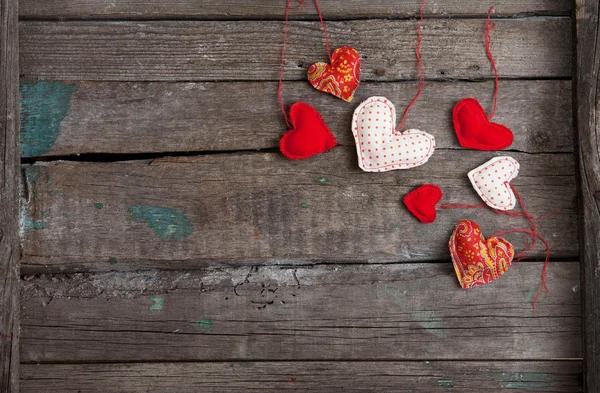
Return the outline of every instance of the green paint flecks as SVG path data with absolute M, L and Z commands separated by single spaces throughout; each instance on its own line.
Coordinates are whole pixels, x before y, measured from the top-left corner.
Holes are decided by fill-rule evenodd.
M 94 205 L 95 208 L 98 209 L 102 209 L 104 206 L 104 204 L 100 202 L 96 202 Z
M 319 184 L 326 184 L 328 183 L 328 179 L 324 177 L 320 177 L 316 179 Z
M 453 387 L 453 381 L 449 379 L 440 379 L 436 381 L 439 386 L 446 387 Z
M 199 327 L 205 330 L 210 330 L 213 326 L 213 321 L 203 319 L 198 321 L 195 324 L 195 326 Z
M 165 302 L 163 298 L 156 296 L 150 296 L 149 299 L 154 303 L 147 309 L 151 312 L 160 311 L 163 307 Z
M 524 372 L 514 372 L 510 373 L 499 373 L 492 378 L 495 380 L 504 382 L 502 385 L 503 388 L 530 391 L 534 391 L 545 390 L 550 387 L 551 381 L 551 375 L 546 373 Z
M 22 157 L 33 157 L 42 155 L 52 149 L 59 135 L 61 123 L 68 114 L 71 96 L 77 89 L 76 85 L 57 81 L 45 81 L 37 82 L 21 81 L 20 87 L 21 93 L 21 131 L 20 138 Z
M 306 203 L 302 203 L 301 205 L 301 208 L 305 209 L 309 207 L 310 206 L 309 204 L 305 202 Z
M 184 213 L 175 209 L 170 208 L 145 205 L 138 205 L 130 208 L 128 213 L 135 218 L 145 221 L 154 231 L 159 237 L 169 239 L 182 239 L 190 235 L 194 230 L 194 226 Z
M 112 265 L 114 265 L 118 263 L 117 259 L 114 257 L 109 257 L 108 262 Z

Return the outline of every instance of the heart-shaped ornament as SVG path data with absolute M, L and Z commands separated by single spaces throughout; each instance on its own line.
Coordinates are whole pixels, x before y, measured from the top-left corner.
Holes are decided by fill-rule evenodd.
M 486 204 L 494 209 L 505 211 L 513 209 L 517 202 L 510 184 L 510 181 L 518 175 L 520 167 L 519 163 L 511 157 L 507 156 L 501 156 L 494 158 L 469 172 L 468 176 L 473 186 L 479 195 Z
M 436 217 L 436 206 L 442 197 L 442 191 L 438 186 L 430 184 L 425 184 L 412 191 L 405 196 L 403 200 L 409 211 L 422 222 L 427 224 L 435 222 Z
M 296 102 L 290 107 L 289 117 L 293 128 L 283 135 L 280 141 L 280 151 L 288 158 L 293 160 L 304 159 L 311 157 L 317 154 L 324 153 L 337 145 L 337 141 L 318 111 L 311 106 L 303 102 Z
M 514 137 L 512 131 L 503 125 L 489 121 L 481 105 L 476 99 L 470 98 L 465 98 L 457 103 L 453 111 L 453 121 L 456 134 L 460 145 L 466 148 L 481 150 L 501 150 L 511 145 Z
M 354 48 L 348 46 L 344 46 L 336 49 L 333 53 L 330 64 L 324 62 L 316 63 L 310 66 L 308 70 L 308 79 L 312 86 L 318 90 L 329 93 L 348 102 L 352 101 L 355 91 L 358 87 L 360 80 L 360 67 L 361 63 L 360 56 Z
M 435 138 L 431 135 L 420 130 L 412 129 L 401 132 L 395 130 L 396 116 L 395 107 L 387 98 L 374 96 L 367 99 L 358 106 L 354 112 L 352 123 L 352 129 L 357 149 L 359 167 L 366 172 L 383 172 L 391 170 L 412 168 L 426 163 L 435 150 Z
M 501 238 L 493 237 L 485 239 L 478 224 L 470 220 L 460 220 L 450 238 L 449 247 L 451 256 L 453 263 L 460 285 L 465 289 L 485 284 L 498 278 L 505 273 L 510 266 L 514 256 L 514 248 L 509 242 Z

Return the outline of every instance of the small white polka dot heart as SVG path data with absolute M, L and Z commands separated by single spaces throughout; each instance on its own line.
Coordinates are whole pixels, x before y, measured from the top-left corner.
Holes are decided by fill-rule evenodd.
M 352 123 L 352 130 L 356 144 L 359 166 L 365 172 L 382 172 L 399 169 L 407 169 L 422 165 L 428 161 L 435 149 L 435 138 L 427 133 L 413 128 L 402 132 L 395 130 L 396 120 L 396 113 L 394 105 L 387 98 L 375 96 L 369 98 L 360 104 L 354 112 Z

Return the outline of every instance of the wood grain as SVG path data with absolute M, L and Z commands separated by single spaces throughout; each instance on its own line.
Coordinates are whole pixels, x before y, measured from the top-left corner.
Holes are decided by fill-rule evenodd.
M 600 127 L 598 95 L 600 65 L 597 60 L 600 53 L 600 31 L 599 18 L 600 8 L 597 1 L 577 0 L 575 4 L 576 8 L 577 70 L 575 103 L 578 139 L 580 187 L 580 207 L 581 255 L 584 322 L 583 320 L 584 340 L 584 388 L 589 392 L 600 392 L 600 318 L 600 235 L 598 230 L 600 226 L 600 212 L 598 205 L 600 194 L 600 160 L 599 145 Z
M 338 147 L 332 151 L 305 161 L 289 161 L 279 153 L 216 154 L 120 163 L 56 162 L 26 167 L 28 191 L 24 219 L 28 224 L 23 236 L 23 268 L 104 270 L 116 268 L 108 261 L 116 259 L 123 270 L 153 267 L 190 268 L 218 262 L 243 263 L 258 261 L 305 263 L 311 261 L 380 262 L 443 260 L 448 258 L 447 242 L 455 223 L 466 217 L 478 220 L 487 235 L 510 228 L 528 228 L 525 219 L 496 214 L 490 209 L 457 209 L 441 211 L 435 224 L 421 225 L 405 208 L 401 200 L 405 194 L 425 182 L 438 184 L 445 194 L 444 203 L 482 203 L 465 175 L 494 156 L 490 152 L 438 150 L 426 165 L 414 169 L 375 174 L 364 173 L 358 168 L 354 147 Z M 549 240 L 554 258 L 577 258 L 577 224 L 574 164 L 572 154 L 540 154 L 510 153 L 521 165 L 521 174 L 513 181 L 533 214 L 551 214 L 538 222 L 540 231 Z M 518 250 L 524 243 L 523 236 L 510 236 Z M 539 259 L 545 254 L 538 248 L 530 255 Z
M 18 0 L 0 0 L 0 198 L 0 393 L 17 393 L 19 388 L 18 374 L 19 356 L 19 296 L 18 292 L 20 251 L 18 234 L 19 230 L 19 195 L 20 191 L 19 150 L 19 71 L 18 38 Z
M 36 276 L 22 283 L 22 324 L 21 355 L 24 362 L 112 362 L 220 360 L 224 361 L 281 360 L 406 360 L 507 360 L 581 358 L 581 325 L 578 263 L 552 262 L 548 271 L 549 298 L 540 298 L 535 318 L 532 314 L 531 301 L 540 284 L 542 263 L 532 262 L 515 265 L 499 280 L 473 290 L 461 290 L 451 263 L 447 263 L 347 265 L 316 265 L 304 267 L 225 267 L 184 272 L 151 270 L 142 272 L 56 275 Z
M 160 152 L 225 151 L 277 148 L 281 136 L 287 130 L 275 96 L 277 82 L 139 83 L 97 82 L 78 82 L 74 83 L 22 81 L 22 149 L 24 157 L 73 155 L 87 153 L 110 153 L 115 154 Z M 510 150 L 528 152 L 573 152 L 572 98 L 570 81 L 542 80 L 538 81 L 504 81 L 500 83 L 499 106 L 494 120 L 511 128 L 516 136 Z M 430 82 L 407 120 L 410 127 L 425 130 L 435 135 L 438 148 L 459 148 L 451 120 L 451 111 L 454 104 L 464 97 L 477 97 L 486 109 L 491 110 L 493 82 L 459 83 Z M 353 146 L 354 142 L 349 127 L 355 106 L 324 93 L 317 93 L 307 82 L 287 82 L 284 86 L 284 98 L 287 104 L 302 100 L 318 109 L 340 144 Z M 373 95 L 382 95 L 394 102 L 400 115 L 414 94 L 415 82 L 373 83 L 364 83 L 356 93 L 356 104 Z M 244 90 L 244 100 L 229 100 L 226 105 L 215 105 L 226 97 L 234 96 Z M 52 143 L 48 143 L 49 135 L 56 135 Z M 70 95 L 67 100 L 60 100 L 66 94 Z M 39 119 L 47 119 L 40 127 Z
M 145 81 L 278 80 L 283 23 L 272 21 L 201 22 L 178 21 L 155 22 L 21 22 L 21 73 L 24 77 L 56 80 Z M 568 18 L 536 18 L 498 20 L 491 48 L 497 58 L 500 76 L 510 78 L 570 77 L 572 60 L 570 22 Z M 385 81 L 416 79 L 414 48 L 416 31 L 415 22 L 404 20 L 380 20 L 376 23 L 366 20 L 328 22 L 327 29 L 333 46 L 352 45 L 361 53 L 363 60 L 361 79 Z M 423 54 L 426 77 L 430 79 L 479 79 L 492 77 L 483 42 L 485 23 L 483 19 L 431 19 L 424 23 Z M 285 80 L 306 80 L 306 69 L 314 62 L 327 60 L 319 22 L 291 22 L 284 76 Z
M 284 14 L 285 2 L 275 2 L 271 0 L 255 0 L 251 2 L 243 0 L 231 0 L 227 2 L 216 0 L 205 0 L 201 1 L 187 0 L 167 3 L 155 0 L 141 2 L 134 0 L 81 0 L 76 2 L 71 0 L 23 0 L 20 10 L 20 18 L 35 19 L 104 19 L 168 19 L 172 18 L 195 19 L 238 19 L 242 18 L 261 19 L 283 18 Z M 325 19 L 333 19 L 388 17 L 415 17 L 419 9 L 420 1 L 416 0 L 397 2 L 390 0 L 377 0 L 366 2 L 358 0 L 330 0 L 320 6 Z M 568 15 L 572 4 L 567 0 L 529 0 L 516 2 L 509 0 L 498 0 L 494 2 L 496 15 L 508 16 L 529 15 Z M 444 1 L 430 1 L 423 11 L 429 16 L 482 16 L 487 14 L 490 4 L 476 0 L 456 0 Z M 315 19 L 317 14 L 311 3 L 303 7 L 292 11 L 290 16 Z
M 56 365 L 22 365 L 22 393 L 66 393 L 79 391 L 89 393 L 145 393 L 149 391 L 176 391 L 181 393 L 210 392 L 278 392 L 293 391 L 330 393 L 339 391 L 350 392 L 420 392 L 425 393 L 446 392 L 450 389 L 466 392 L 500 392 L 523 393 L 548 391 L 570 393 L 581 392 L 581 361 L 512 361 L 508 362 L 470 361 L 451 362 L 443 361 L 383 362 L 239 362 L 199 363 L 104 364 Z

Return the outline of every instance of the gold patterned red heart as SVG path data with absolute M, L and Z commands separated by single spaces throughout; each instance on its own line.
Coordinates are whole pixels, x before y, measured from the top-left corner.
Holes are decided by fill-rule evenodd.
M 344 46 L 336 49 L 331 57 L 331 63 L 319 62 L 310 66 L 308 70 L 308 79 L 312 86 L 318 90 L 329 93 L 348 102 L 352 101 L 355 91 L 358 87 L 360 80 L 360 69 L 361 61 L 359 53 L 353 48 L 348 46 Z
M 496 237 L 492 237 L 485 239 L 478 224 L 470 220 L 460 220 L 450 238 L 449 247 L 451 256 L 453 263 L 460 285 L 465 289 L 485 284 L 498 278 L 505 273 L 510 266 L 514 256 L 514 248 L 509 242 L 501 238 Z

